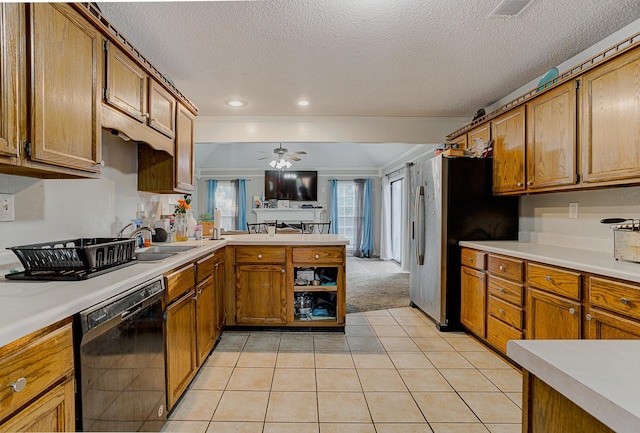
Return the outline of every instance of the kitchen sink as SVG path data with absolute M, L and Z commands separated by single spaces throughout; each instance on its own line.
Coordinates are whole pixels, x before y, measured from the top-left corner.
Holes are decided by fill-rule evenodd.
M 156 245 L 148 248 L 143 251 L 145 253 L 178 253 L 190 250 L 196 248 L 195 246 L 164 246 Z
M 178 252 L 151 252 L 146 251 L 142 252 L 139 252 L 135 254 L 136 259 L 140 262 L 156 262 L 161 261 L 176 255 Z

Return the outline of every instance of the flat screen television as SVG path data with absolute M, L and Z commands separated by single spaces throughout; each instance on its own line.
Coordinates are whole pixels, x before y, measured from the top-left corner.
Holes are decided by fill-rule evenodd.
M 298 201 L 317 201 L 317 171 L 266 170 L 265 173 L 265 199 L 272 199 Z

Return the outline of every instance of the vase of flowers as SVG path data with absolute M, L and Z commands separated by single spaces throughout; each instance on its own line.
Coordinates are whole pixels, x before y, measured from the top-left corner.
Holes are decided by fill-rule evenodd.
M 178 199 L 178 204 L 174 210 L 174 222 L 176 234 L 176 241 L 184 241 L 188 240 L 188 217 L 191 213 L 191 197 L 189 194 L 185 194 L 183 199 Z

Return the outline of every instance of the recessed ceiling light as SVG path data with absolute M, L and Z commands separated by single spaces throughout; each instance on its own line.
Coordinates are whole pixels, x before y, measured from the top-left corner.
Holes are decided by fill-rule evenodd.
M 309 101 L 305 100 L 301 100 L 297 102 L 297 105 L 300 106 L 307 106 L 311 103 Z
M 227 103 L 226 104 L 233 107 L 241 107 L 246 105 L 248 104 L 244 101 L 238 100 L 229 100 L 225 102 Z

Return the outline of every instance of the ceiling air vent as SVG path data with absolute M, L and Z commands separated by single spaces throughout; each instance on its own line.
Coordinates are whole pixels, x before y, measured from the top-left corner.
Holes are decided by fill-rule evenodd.
M 509 18 L 517 16 L 534 0 L 502 0 L 493 11 L 489 15 L 490 18 Z

